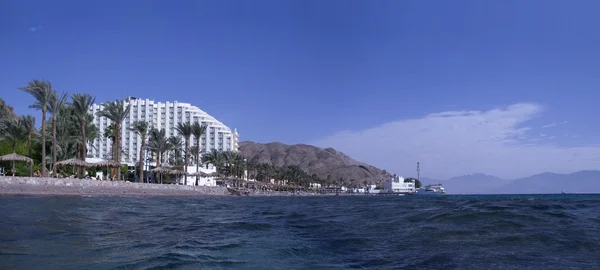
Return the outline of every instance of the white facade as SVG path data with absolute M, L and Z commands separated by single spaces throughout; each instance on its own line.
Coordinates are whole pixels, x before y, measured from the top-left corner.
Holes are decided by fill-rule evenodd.
M 384 190 L 388 192 L 397 192 L 410 193 L 414 193 L 415 191 L 415 185 L 414 181 L 409 182 L 405 182 L 403 177 L 397 176 L 395 175 L 389 179 L 384 184 Z
M 238 151 L 239 135 L 236 130 L 232 130 L 216 119 L 197 107 L 188 103 L 176 102 L 158 102 L 148 99 L 141 99 L 130 97 L 125 100 L 125 105 L 131 107 L 129 115 L 122 124 L 121 132 L 122 138 L 122 148 L 124 152 L 122 156 L 122 162 L 132 166 L 138 161 L 139 152 L 141 145 L 141 138 L 135 133 L 129 130 L 131 124 L 137 121 L 144 121 L 148 122 L 150 128 L 165 129 L 167 137 L 179 135 L 176 129 L 178 123 L 187 122 L 193 123 L 196 122 L 207 126 L 206 133 L 200 138 L 201 152 L 208 152 L 214 149 L 221 151 Z M 98 117 L 97 113 L 103 109 L 103 104 L 94 104 L 90 107 L 90 111 L 94 116 L 94 124 L 98 129 L 102 140 L 96 139 L 92 146 L 88 146 L 88 156 L 98 158 L 111 158 L 111 141 L 103 136 L 111 121 L 104 117 Z M 190 147 L 196 145 L 196 141 L 193 135 L 190 142 Z
M 199 177 L 198 180 L 198 186 L 216 186 L 216 177 Z M 211 164 L 209 164 L 208 168 L 205 166 L 199 166 L 199 171 L 209 174 L 216 172 L 216 167 L 215 167 Z M 196 181 L 196 176 L 188 176 L 187 179 L 187 185 L 194 186 Z M 187 171 L 187 172 L 191 174 L 196 172 L 196 166 L 188 166 Z M 185 180 L 184 176 L 179 176 L 178 181 L 178 183 L 182 185 L 185 184 Z
M 310 183 L 309 186 L 310 188 L 315 189 L 319 189 L 323 186 L 319 183 Z

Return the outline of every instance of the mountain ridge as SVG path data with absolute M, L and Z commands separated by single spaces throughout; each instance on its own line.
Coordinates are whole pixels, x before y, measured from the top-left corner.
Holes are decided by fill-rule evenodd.
M 423 178 L 425 184 L 437 183 L 438 182 L 442 183 L 448 194 L 527 194 L 550 193 L 559 193 L 563 192 L 572 193 L 600 193 L 600 170 L 582 170 L 570 173 L 560 173 L 544 172 L 525 177 L 518 178 L 513 180 L 507 180 L 494 176 L 481 173 L 477 173 L 454 177 L 444 180 L 439 180 L 428 178 Z
M 327 179 L 346 184 L 355 183 L 362 184 L 365 182 L 376 184 L 382 184 L 385 180 L 391 176 L 387 171 L 354 159 L 342 152 L 331 148 L 320 148 L 312 145 L 304 144 L 298 144 L 290 145 L 279 142 L 260 143 L 248 141 L 240 142 L 239 151 L 249 162 L 256 163 L 264 163 L 280 167 L 293 166 L 298 166 L 310 175 L 316 174 L 318 178 L 323 180 Z
M 372 184 L 381 184 L 391 176 L 387 171 L 354 159 L 342 152 L 332 148 L 321 148 L 306 144 L 297 144 L 291 145 L 278 142 L 261 143 L 246 141 L 240 143 L 239 149 L 242 155 L 247 158 L 249 162 L 270 164 L 279 167 L 294 165 L 298 166 L 310 175 L 315 174 L 322 180 L 330 179 L 339 183 L 348 184 L 353 183 L 362 184 L 366 181 Z M 516 194 L 559 193 L 563 192 L 574 193 L 600 193 L 600 170 L 583 170 L 575 172 L 562 174 L 558 173 L 545 172 L 512 180 L 508 180 L 482 173 L 476 173 L 453 177 L 443 180 L 421 177 L 423 184 L 433 184 L 442 183 L 448 194 Z

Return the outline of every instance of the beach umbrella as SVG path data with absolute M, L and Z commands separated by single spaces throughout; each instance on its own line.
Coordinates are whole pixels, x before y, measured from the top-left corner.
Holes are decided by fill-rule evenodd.
M 71 159 L 64 160 L 59 162 L 56 162 L 55 166 L 65 166 L 82 167 L 86 167 L 86 168 L 91 166 L 91 164 L 79 159 L 75 158 L 71 158 Z
M 223 175 L 219 173 L 215 172 L 211 172 L 213 173 L 208 174 L 208 177 L 223 177 Z
M 152 172 L 161 173 L 170 173 L 171 170 L 172 172 L 172 169 L 165 167 L 159 167 L 161 166 L 157 167 L 151 170 Z
M 102 161 L 90 164 L 91 167 L 105 167 L 107 168 L 107 172 L 108 174 L 109 168 L 119 168 L 121 167 L 121 163 L 113 160 L 102 160 Z M 108 178 L 108 175 L 107 176 Z
M 160 182 L 162 183 L 162 177 L 163 173 L 168 173 L 172 170 L 171 169 L 164 167 L 163 167 L 160 166 L 150 170 L 152 171 L 150 172 L 158 173 L 159 175 Z
M 91 167 L 121 167 L 121 163 L 113 160 L 104 160 L 99 162 L 93 163 L 90 164 Z
M 186 172 L 182 170 L 178 170 L 170 168 L 164 167 L 157 167 L 151 170 L 153 172 L 159 173 L 161 177 L 161 182 L 162 180 L 162 175 L 165 174 L 170 174 L 181 175 L 186 173 Z
M 181 175 L 185 175 L 188 173 L 182 170 L 172 169 L 168 172 L 171 174 Z
M 33 161 L 32 159 L 24 156 L 19 155 L 15 153 L 11 153 L 13 154 L 9 154 L 1 156 L 0 157 L 0 161 L 12 161 L 12 175 L 14 178 L 15 174 L 15 162 L 25 162 L 30 164 L 30 175 L 32 169 Z
M 206 173 L 205 173 L 201 171 L 199 171 L 192 173 L 188 174 L 189 176 L 193 176 L 208 177 L 211 175 Z
M 183 175 L 187 175 L 187 172 L 182 170 L 172 169 L 170 172 L 170 174 L 172 174 L 176 175 L 176 179 L 178 179 L 178 185 L 180 179 L 177 178 L 177 176 Z
M 71 166 L 86 167 L 90 167 L 93 165 L 82 160 L 76 158 L 72 158 L 70 159 L 64 160 L 62 161 L 56 162 L 55 166 Z

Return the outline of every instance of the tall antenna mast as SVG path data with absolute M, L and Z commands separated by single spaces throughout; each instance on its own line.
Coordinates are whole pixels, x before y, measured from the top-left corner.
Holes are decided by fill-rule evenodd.
M 417 180 L 420 181 L 420 162 L 417 162 Z

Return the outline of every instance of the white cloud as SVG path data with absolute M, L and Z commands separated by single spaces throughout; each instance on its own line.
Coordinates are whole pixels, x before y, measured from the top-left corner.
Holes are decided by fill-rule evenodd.
M 31 27 L 33 28 L 29 28 L 28 31 L 31 32 L 36 32 L 37 30 L 37 28 L 35 27 Z
M 332 147 L 345 153 L 356 159 L 404 176 L 416 175 L 415 169 L 417 160 L 421 162 L 422 176 L 435 177 L 449 177 L 480 172 L 507 178 L 521 177 L 548 171 L 555 172 L 570 172 L 582 169 L 596 169 L 600 161 L 600 147 L 561 147 L 536 143 L 537 139 L 528 137 L 529 127 L 522 125 L 543 112 L 543 107 L 532 103 L 521 103 L 502 108 L 493 109 L 486 111 L 453 111 L 429 114 L 422 118 L 401 120 L 384 124 L 364 130 L 340 132 L 311 143 L 321 147 Z
M 555 127 L 559 125 L 567 124 L 569 122 L 567 121 L 562 121 L 564 122 L 557 123 L 553 123 L 542 126 L 542 128 L 546 128 Z

